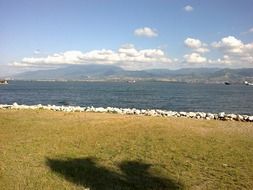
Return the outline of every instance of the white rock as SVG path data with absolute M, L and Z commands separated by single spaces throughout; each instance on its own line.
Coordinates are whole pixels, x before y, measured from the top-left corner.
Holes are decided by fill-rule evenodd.
M 122 113 L 125 114 L 133 114 L 133 111 L 132 110 L 128 108 L 124 108 L 123 110 L 122 108 Z
M 243 120 L 246 121 L 248 120 L 249 116 L 247 115 L 243 115 Z
M 146 115 L 152 116 L 156 116 L 157 114 L 155 110 L 148 110 L 146 113 Z
M 187 116 L 187 113 L 186 112 L 179 112 L 180 116 L 185 116 L 183 117 Z
M 144 114 L 145 115 L 147 111 L 145 109 L 141 109 L 141 114 Z
M 12 105 L 2 104 L 0 105 L 0 109 L 7 109 L 12 107 Z
M 240 121 L 244 119 L 242 115 L 238 114 L 236 118 L 236 120 Z
M 141 111 L 137 109 L 137 110 L 134 111 L 134 114 L 139 115 L 140 115 Z
M 205 118 L 206 117 L 206 113 L 202 112 L 199 112 L 199 114 L 201 118 Z
M 13 105 L 14 106 L 16 106 L 17 108 L 18 104 L 19 103 L 14 102 Z
M 39 104 L 35 106 L 39 109 L 43 109 L 43 105 L 41 104 Z
M 94 111 L 97 112 L 103 113 L 108 111 L 106 109 L 102 107 L 98 107 L 97 109 L 96 107 Z
M 214 114 L 210 113 L 207 113 L 207 117 L 211 118 L 209 119 L 214 119 L 215 118 Z
M 196 113 L 194 112 L 190 112 L 188 113 L 189 117 L 193 118 L 196 117 Z
M 165 114 L 167 117 L 170 117 L 175 115 L 175 112 L 171 111 L 166 111 Z
M 226 115 L 224 118 L 221 119 L 228 121 L 230 120 L 230 121 L 234 120 L 230 117 Z
M 173 115 L 176 117 L 180 117 L 180 113 L 177 112 Z
M 227 114 L 226 117 L 228 117 L 232 119 L 236 119 L 237 117 L 237 115 L 235 114 Z
M 224 118 L 225 116 L 225 112 L 220 112 L 218 115 L 219 118 Z
M 123 113 L 121 109 L 117 108 L 114 108 L 114 112 L 117 113 L 122 114 Z

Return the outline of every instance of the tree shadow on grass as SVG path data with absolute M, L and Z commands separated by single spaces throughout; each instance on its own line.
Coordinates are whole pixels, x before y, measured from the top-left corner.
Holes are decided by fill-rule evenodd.
M 183 188 L 181 184 L 176 182 L 173 180 L 153 175 L 148 171 L 151 165 L 137 161 L 127 161 L 121 162 L 118 166 L 122 173 L 120 174 L 110 170 L 102 166 L 97 163 L 96 159 L 89 157 L 85 158 L 80 158 L 76 159 L 68 158 L 62 160 L 60 159 L 53 159 L 47 158 L 46 162 L 52 171 L 57 173 L 69 181 L 78 185 L 81 185 L 92 190 L 114 190 L 112 189 L 121 190 L 158 190 L 177 189 L 181 189 Z

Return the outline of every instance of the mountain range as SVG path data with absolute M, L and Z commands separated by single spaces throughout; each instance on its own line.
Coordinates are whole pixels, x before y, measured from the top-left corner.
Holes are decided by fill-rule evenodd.
M 92 64 L 90 65 L 79 65 L 69 66 L 62 68 L 47 70 L 42 70 L 32 71 L 26 72 L 12 76 L 13 79 L 18 80 L 61 80 L 94 81 L 100 80 L 111 81 L 138 80 L 170 81 L 176 82 L 209 83 L 222 83 L 226 81 L 233 83 L 240 83 L 246 80 L 253 82 L 253 68 L 231 69 L 225 68 L 187 68 L 175 70 L 161 69 L 142 70 L 138 71 L 133 71 L 125 70 L 119 67 L 110 65 L 98 65 Z

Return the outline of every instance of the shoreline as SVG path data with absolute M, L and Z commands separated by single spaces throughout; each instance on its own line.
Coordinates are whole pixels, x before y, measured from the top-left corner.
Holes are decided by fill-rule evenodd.
M 124 79 L 89 79 L 85 80 L 85 79 L 80 80 L 76 79 L 77 80 L 61 79 L 19 79 L 8 79 L 8 81 L 14 82 L 12 81 L 25 82 L 64 82 L 92 82 L 103 82 L 122 83 L 126 83 L 130 80 L 134 80 L 137 82 L 157 82 L 172 83 L 191 84 L 210 84 L 210 85 L 214 84 L 225 85 L 224 82 L 226 81 L 205 81 L 199 80 L 191 81 L 177 80 L 165 79 L 161 78 L 157 79 L 153 79 L 131 78 L 128 78 Z M 249 86 L 247 85 L 246 85 L 244 80 L 240 81 L 233 81 L 229 84 L 232 85 L 242 85 Z
M 0 104 L 0 109 L 10 109 L 23 110 L 28 109 L 35 110 L 39 110 L 39 109 L 56 111 L 67 112 L 84 112 L 107 113 L 112 113 L 124 115 L 137 115 L 144 116 L 167 117 L 175 117 L 190 118 L 210 120 L 236 121 L 253 122 L 253 116 L 249 115 L 245 115 L 229 113 L 222 112 L 216 113 L 194 112 L 184 112 L 182 111 L 178 112 L 169 110 L 151 109 L 142 109 L 130 108 L 126 108 L 106 107 L 108 108 L 100 107 L 96 107 L 98 108 L 91 106 L 91 107 L 69 106 L 44 105 L 40 104 L 36 105 L 20 105 L 16 102 L 12 104 Z

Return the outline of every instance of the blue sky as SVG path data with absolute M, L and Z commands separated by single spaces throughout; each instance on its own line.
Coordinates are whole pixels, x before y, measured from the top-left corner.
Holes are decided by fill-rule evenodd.
M 172 69 L 186 67 L 253 67 L 253 0 L 244 0 L 240 1 L 234 0 L 157 0 L 0 0 L 0 75 L 35 69 L 60 67 L 71 64 L 114 64 L 130 70 L 157 68 L 163 68 Z

